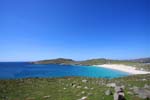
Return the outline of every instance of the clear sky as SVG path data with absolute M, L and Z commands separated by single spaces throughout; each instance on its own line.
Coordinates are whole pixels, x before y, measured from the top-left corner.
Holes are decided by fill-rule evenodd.
M 74 59 L 79 60 L 94 58 L 103 58 L 122 59 L 126 59 L 146 57 L 150 57 L 150 0 L 0 0 L 0 61 L 28 61 L 46 59 L 57 58 L 61 57 Z

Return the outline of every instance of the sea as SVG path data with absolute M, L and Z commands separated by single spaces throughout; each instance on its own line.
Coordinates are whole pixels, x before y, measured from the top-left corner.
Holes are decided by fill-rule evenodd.
M 66 77 L 82 77 L 99 78 L 117 78 L 127 76 L 131 75 L 128 73 L 116 70 L 104 68 L 91 66 L 86 66 L 72 65 L 68 65 L 50 64 L 34 64 L 26 62 L 0 62 L 0 79 L 12 79 L 29 78 L 49 78 Z

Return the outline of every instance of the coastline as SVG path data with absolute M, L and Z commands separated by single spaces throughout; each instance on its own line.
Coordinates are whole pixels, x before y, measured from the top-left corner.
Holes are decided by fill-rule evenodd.
M 125 72 L 132 74 L 150 74 L 150 72 L 146 71 L 138 70 L 134 67 L 133 66 L 129 66 L 121 64 L 105 64 L 101 65 L 92 65 L 96 67 L 100 67 L 107 68 L 117 70 Z

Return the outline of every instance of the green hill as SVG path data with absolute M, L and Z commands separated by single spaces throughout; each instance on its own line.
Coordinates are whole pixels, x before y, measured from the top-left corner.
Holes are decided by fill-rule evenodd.
M 57 58 L 57 59 L 43 60 L 33 62 L 31 63 L 38 64 L 71 64 L 75 62 L 74 60 L 70 59 L 61 58 Z
M 43 60 L 32 62 L 34 64 L 56 64 L 71 65 L 83 65 L 87 66 L 90 65 L 88 66 L 95 65 L 110 64 L 122 64 L 136 67 L 138 69 L 143 70 L 150 71 L 150 64 L 149 62 L 150 58 L 133 59 L 131 60 L 118 60 L 106 59 L 102 58 L 96 59 L 92 59 L 81 61 L 76 61 L 71 59 L 61 58 L 56 58 L 58 59 Z

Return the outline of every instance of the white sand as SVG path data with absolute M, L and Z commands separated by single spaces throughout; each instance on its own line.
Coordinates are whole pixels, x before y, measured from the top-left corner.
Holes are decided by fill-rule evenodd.
M 134 67 L 133 66 L 129 66 L 120 64 L 106 64 L 102 65 L 95 65 L 93 66 L 107 68 L 121 71 L 126 72 L 132 74 L 149 74 L 150 72 L 146 71 L 138 70 Z

